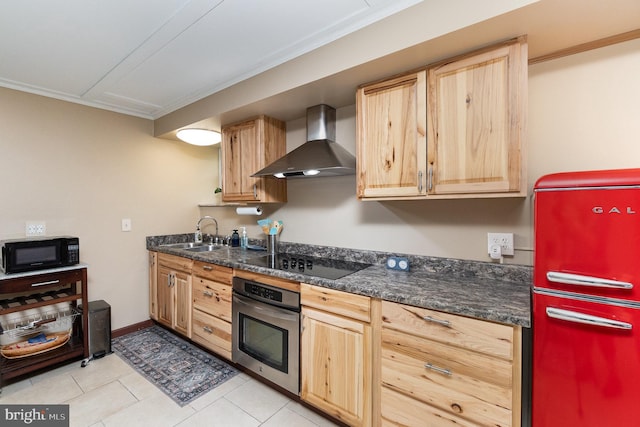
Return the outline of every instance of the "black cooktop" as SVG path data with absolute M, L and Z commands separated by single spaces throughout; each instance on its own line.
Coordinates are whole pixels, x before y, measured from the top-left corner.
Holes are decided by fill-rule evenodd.
M 259 257 L 246 259 L 244 262 L 248 264 L 306 275 L 335 280 L 356 272 L 370 266 L 369 264 L 340 260 L 284 253 L 279 253 L 275 255 L 267 255 Z

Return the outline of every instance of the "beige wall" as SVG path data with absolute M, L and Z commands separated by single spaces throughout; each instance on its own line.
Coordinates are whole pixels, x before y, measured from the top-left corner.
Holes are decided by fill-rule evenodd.
M 251 238 L 260 236 L 255 217 L 237 217 L 233 208 L 197 208 L 197 203 L 213 202 L 211 193 L 217 182 L 217 151 L 212 148 L 200 148 L 151 137 L 152 124 L 148 121 L 0 88 L 0 237 L 23 237 L 25 220 L 46 220 L 48 235 L 67 234 L 80 236 L 82 261 L 89 264 L 89 300 L 104 299 L 111 304 L 114 329 L 147 319 L 147 267 L 144 237 L 148 235 L 192 232 L 199 215 L 210 214 L 219 219 L 221 231 L 226 233 L 236 226 L 248 225 Z M 517 255 L 511 262 L 531 264 L 532 231 L 531 198 L 507 200 L 456 200 L 397 202 L 358 202 L 355 198 L 355 176 L 289 181 L 289 204 L 265 208 L 265 215 L 286 222 L 281 239 L 296 242 L 487 261 L 486 232 L 515 232 Z M 529 188 L 543 174 L 566 170 L 638 167 L 640 125 L 638 100 L 640 67 L 640 39 L 529 67 Z M 355 110 L 352 106 L 338 109 L 337 141 L 355 152 Z M 288 150 L 300 145 L 305 139 L 304 118 L 288 122 Z M 126 233 L 120 231 L 121 218 L 132 218 L 134 231 Z
M 206 197 L 214 188 L 213 181 L 217 179 L 217 149 L 196 147 L 151 137 L 153 122 L 6 89 L 0 90 L 0 238 L 24 237 L 25 221 L 33 220 L 46 221 L 47 235 L 75 235 L 80 237 L 81 261 L 89 264 L 89 300 L 106 300 L 112 307 L 112 327 L 116 329 L 148 318 L 147 261 L 144 238 L 148 235 L 183 232 L 192 228 L 198 217 L 197 201 Z M 121 218 L 131 218 L 132 232 L 121 232 Z

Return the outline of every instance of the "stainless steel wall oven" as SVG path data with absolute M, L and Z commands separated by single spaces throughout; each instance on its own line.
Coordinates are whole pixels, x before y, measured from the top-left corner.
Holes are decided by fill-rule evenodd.
M 298 396 L 300 388 L 299 361 L 300 321 L 300 293 L 241 278 L 233 277 L 232 328 L 232 360 Z

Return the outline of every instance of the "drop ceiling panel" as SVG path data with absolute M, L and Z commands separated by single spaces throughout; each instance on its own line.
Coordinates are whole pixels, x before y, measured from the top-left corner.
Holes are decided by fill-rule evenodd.
M 423 0 L 268 0 L 68 0 L 62 1 L 40 0 L 2 0 L 0 4 L 0 86 L 26 91 L 148 118 L 156 118 L 226 87 L 323 45 Z
M 272 67 L 330 41 L 336 30 L 340 30 L 349 19 L 370 9 L 363 0 L 300 1 L 274 0 L 263 2 L 246 0 L 232 2 L 226 1 L 203 17 L 114 85 L 112 93 L 125 94 L 148 103 L 176 108 L 195 97 L 204 96 Z
M 159 28 L 188 1 L 184 0 L 111 0 L 107 2 L 98 0 L 67 0 L 63 3 L 47 0 L 33 0 L 27 1 L 12 0 L 3 2 L 0 8 L 0 47 L 2 54 L 0 65 L 0 81 L 8 86 L 21 85 L 76 97 L 81 96 L 115 67 Z

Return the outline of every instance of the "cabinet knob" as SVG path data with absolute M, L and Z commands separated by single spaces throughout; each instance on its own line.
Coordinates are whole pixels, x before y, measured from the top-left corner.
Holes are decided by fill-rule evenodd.
M 203 295 L 207 297 L 213 297 L 213 293 L 210 291 L 203 291 Z
M 464 411 L 462 411 L 462 407 L 458 404 L 457 403 L 453 403 L 451 406 L 452 411 L 458 414 L 460 414 Z
M 206 332 L 212 334 L 213 332 L 212 328 L 211 328 L 208 326 L 204 326 L 203 329 Z
M 209 266 L 203 266 L 203 268 L 202 266 L 203 270 L 208 271 L 212 271 L 213 269 L 213 267 Z

